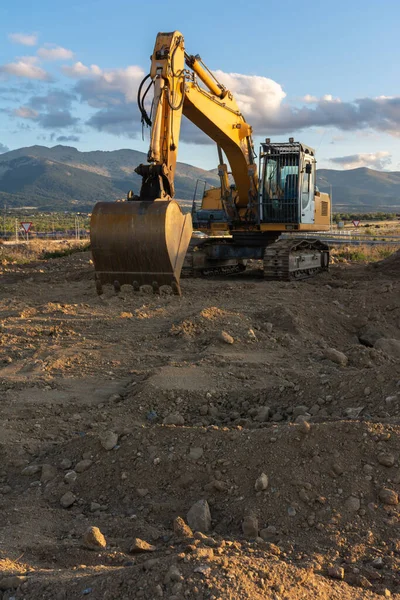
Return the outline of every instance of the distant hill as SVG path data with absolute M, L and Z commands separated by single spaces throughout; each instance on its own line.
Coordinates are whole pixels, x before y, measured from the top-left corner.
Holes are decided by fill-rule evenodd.
M 338 170 L 322 169 L 317 171 L 317 185 L 321 191 L 329 192 L 332 184 L 333 207 L 336 212 L 358 211 L 363 212 L 379 211 L 384 212 L 400 212 L 400 172 L 390 172 L 378 171 L 367 168 L 358 168 L 350 170 Z
M 81 152 L 72 147 L 59 145 L 52 148 L 41 146 L 34 146 L 11 151 L 0 155 L 0 207 L 5 201 L 10 207 L 27 206 L 36 206 L 43 210 L 75 210 L 90 211 L 97 201 L 112 201 L 125 197 L 129 188 L 138 193 L 141 180 L 134 170 L 137 165 L 146 161 L 145 153 L 127 149 L 112 151 Z M 317 184 L 320 190 L 329 192 L 332 184 L 334 210 L 339 212 L 356 211 L 362 212 L 381 211 L 387 212 L 400 211 L 400 172 L 381 172 L 365 168 L 344 171 L 324 169 L 317 171 Z M 205 180 L 211 185 L 219 185 L 219 180 L 216 169 L 208 171 L 183 163 L 178 163 L 175 180 L 176 197 L 183 200 L 192 200 L 197 179 Z
M 146 153 L 127 149 L 107 152 L 103 151 L 81 152 L 72 147 L 59 145 L 52 148 L 41 146 L 34 146 L 11 151 L 0 155 L 0 202 L 6 202 L 11 207 L 26 206 L 36 206 L 44 210 L 90 210 L 97 201 L 112 201 L 125 197 L 129 189 L 139 192 L 141 179 L 134 171 L 135 167 L 146 161 Z M 192 200 L 197 179 L 205 180 L 211 185 L 218 185 L 219 180 L 218 176 L 205 170 L 182 163 L 178 163 L 175 179 L 176 197 L 180 199 Z

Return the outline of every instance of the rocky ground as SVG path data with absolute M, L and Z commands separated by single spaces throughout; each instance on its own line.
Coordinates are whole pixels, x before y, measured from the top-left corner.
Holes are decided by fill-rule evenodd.
M 0 598 L 69 600 L 88 596 L 91 600 L 156 599 L 357 599 L 400 596 L 399 496 L 400 492 L 400 253 L 376 265 L 334 265 L 330 272 L 306 281 L 293 283 L 265 282 L 255 270 L 229 279 L 183 280 L 183 297 L 147 295 L 123 288 L 118 296 L 109 290 L 100 298 L 95 293 L 89 252 L 62 258 L 1 267 L 0 310 L 0 409 Z

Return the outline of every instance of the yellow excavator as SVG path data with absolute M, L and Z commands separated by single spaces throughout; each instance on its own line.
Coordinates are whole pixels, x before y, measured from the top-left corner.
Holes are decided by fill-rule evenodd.
M 182 33 L 158 33 L 151 61 L 151 70 L 139 86 L 138 103 L 143 122 L 151 128 L 148 164 L 141 164 L 134 170 L 143 178 L 139 195 L 129 191 L 126 202 L 97 202 L 92 213 L 91 226 L 91 244 L 97 291 L 101 295 L 104 284 L 112 284 L 117 292 L 124 283 L 138 289 L 143 285 L 151 285 L 156 293 L 161 285 L 168 285 L 179 295 L 181 271 L 190 276 L 224 274 L 243 270 L 248 259 L 263 259 L 264 278 L 285 280 L 307 278 L 329 267 L 329 247 L 320 240 L 301 238 L 301 232 L 329 230 L 331 205 L 329 195 L 320 193 L 316 187 L 316 161 L 313 149 L 290 138 L 288 142 L 274 143 L 268 138 L 261 145 L 258 169 L 252 138 L 252 129 L 243 116 L 231 92 L 218 81 L 200 58 L 186 53 Z M 225 234 L 192 238 L 192 215 L 183 213 L 178 203 L 174 200 L 174 183 L 182 114 L 217 143 L 219 160 L 218 173 L 221 186 L 204 191 L 201 209 L 192 211 L 196 229 Z M 154 92 L 150 116 L 147 111 L 147 94 L 153 86 Z

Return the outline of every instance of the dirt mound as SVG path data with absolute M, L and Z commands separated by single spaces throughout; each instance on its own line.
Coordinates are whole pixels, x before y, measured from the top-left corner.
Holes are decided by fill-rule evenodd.
M 255 272 L 228 279 L 184 280 L 182 297 L 148 295 L 123 288 L 117 296 L 110 289 L 100 298 L 95 292 L 89 254 L 81 253 L 26 265 L 5 265 L 0 293 L 0 394 L 1 398 L 0 457 L 1 599 L 75 599 L 86 595 L 94 600 L 142 598 L 146 600 L 225 599 L 375 598 L 400 593 L 399 564 L 400 549 L 396 534 L 400 489 L 400 367 L 397 353 L 400 342 L 399 283 L 388 270 L 341 264 L 322 276 L 294 284 L 261 281 Z M 188 511 L 200 500 L 208 503 L 212 519 L 207 530 L 182 537 L 173 522 L 179 516 L 188 521 Z M 84 536 L 90 527 L 98 527 L 108 543 L 89 550 Z
M 394 277 L 399 277 L 400 273 L 400 249 L 398 251 L 392 254 L 388 257 L 383 260 L 376 263 L 373 263 L 373 267 L 383 274 L 387 276 Z

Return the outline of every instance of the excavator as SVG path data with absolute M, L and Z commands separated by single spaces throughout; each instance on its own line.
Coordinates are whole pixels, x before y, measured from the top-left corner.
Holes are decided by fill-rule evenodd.
M 97 292 L 101 295 L 104 284 L 112 284 L 117 292 L 127 283 L 137 290 L 144 285 L 150 285 L 156 294 L 163 285 L 170 286 L 175 294 L 181 295 L 180 276 L 205 276 L 238 272 L 245 269 L 248 259 L 262 260 L 264 278 L 287 281 L 309 277 L 329 268 L 329 247 L 314 237 L 301 237 L 302 233 L 329 230 L 331 205 L 329 194 L 320 193 L 316 186 L 316 157 L 313 149 L 290 138 L 288 142 L 274 143 L 268 138 L 261 145 L 257 167 L 251 127 L 244 118 L 233 95 L 208 69 L 199 56 L 186 54 L 182 33 L 175 31 L 157 35 L 149 72 L 138 88 L 138 104 L 143 124 L 150 126 L 150 145 L 147 164 L 141 164 L 135 170 L 142 178 L 139 195 L 129 190 L 126 201 L 100 202 L 95 205 L 91 219 L 91 244 Z M 193 236 L 192 215 L 183 213 L 179 204 L 174 198 L 174 183 L 182 114 L 217 144 L 219 162 L 218 171 L 220 186 L 204 191 L 200 210 L 193 213 L 196 228 L 214 234 L 201 237 Z M 147 95 L 152 87 L 153 98 L 149 115 Z

